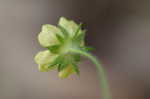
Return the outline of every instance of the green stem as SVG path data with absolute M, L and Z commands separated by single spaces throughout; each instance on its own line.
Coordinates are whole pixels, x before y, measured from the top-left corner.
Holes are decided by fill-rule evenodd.
M 90 59 L 95 65 L 98 71 L 98 75 L 100 80 L 100 85 L 102 89 L 102 95 L 103 99 L 111 99 L 110 91 L 107 79 L 106 75 L 106 71 L 105 70 L 97 59 L 96 57 L 91 54 L 80 50 L 72 49 L 71 48 L 70 52 L 77 53 L 82 55 Z

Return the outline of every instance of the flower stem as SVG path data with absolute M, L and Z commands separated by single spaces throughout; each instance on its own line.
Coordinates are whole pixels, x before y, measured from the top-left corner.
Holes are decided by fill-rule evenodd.
M 102 89 L 102 95 L 103 99 L 111 99 L 110 90 L 107 79 L 106 75 L 106 71 L 105 70 L 100 63 L 97 58 L 93 55 L 89 53 L 85 52 L 81 50 L 71 49 L 70 52 L 77 53 L 90 59 L 95 65 L 98 71 L 98 75 L 100 80 L 100 86 Z

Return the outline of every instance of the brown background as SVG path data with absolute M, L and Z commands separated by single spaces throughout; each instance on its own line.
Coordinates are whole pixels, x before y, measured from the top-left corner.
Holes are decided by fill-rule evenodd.
M 80 0 L 0 0 L 0 99 L 92 99 L 100 99 L 100 91 L 98 85 L 98 81 L 96 72 L 95 68 L 93 64 L 86 60 L 80 65 L 81 71 L 81 77 L 73 76 L 67 79 L 62 80 L 57 77 L 57 71 L 53 71 L 48 73 L 42 73 L 37 70 L 37 66 L 34 62 L 33 57 L 38 51 L 43 50 L 40 46 L 37 41 L 37 35 L 40 31 L 41 26 L 48 23 L 52 24 L 56 24 L 60 16 L 64 16 L 75 20 L 78 22 L 82 21 L 85 25 L 84 26 L 87 30 L 87 36 L 86 40 L 88 45 L 95 47 L 96 49 L 93 53 L 97 55 L 108 70 L 109 81 L 113 95 L 113 99 L 149 99 L 150 87 L 150 82 L 149 78 L 150 72 L 150 14 L 150 4 L 149 0 Z

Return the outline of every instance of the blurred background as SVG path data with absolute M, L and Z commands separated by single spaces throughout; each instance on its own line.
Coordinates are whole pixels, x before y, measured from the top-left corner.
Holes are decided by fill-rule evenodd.
M 150 14 L 150 1 L 148 0 L 0 0 L 0 99 L 92 99 L 100 99 L 100 92 L 96 70 L 94 66 L 90 61 L 86 60 L 80 64 L 81 73 L 80 77 L 73 75 L 66 79 L 62 80 L 57 77 L 57 71 L 53 71 L 46 73 L 42 73 L 38 71 L 37 66 L 34 62 L 33 58 L 38 51 L 43 50 L 39 44 L 37 40 L 37 36 L 40 31 L 43 24 L 52 24 L 56 25 L 60 16 L 64 16 L 68 18 L 72 19 L 78 22 L 83 22 L 84 26 L 87 30 L 87 35 L 86 40 L 88 45 L 95 47 L 94 54 L 97 55 L 107 70 L 111 89 L 113 97 L 113 99 L 150 99 L 150 81 L 149 77 L 150 73 Z

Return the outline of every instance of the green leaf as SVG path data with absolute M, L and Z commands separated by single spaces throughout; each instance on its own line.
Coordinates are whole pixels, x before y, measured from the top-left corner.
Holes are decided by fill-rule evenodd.
M 51 68 L 57 65 L 58 63 L 59 62 L 55 61 L 47 66 L 49 67 L 47 68 Z
M 49 70 L 48 66 L 46 65 L 39 65 L 38 68 L 40 72 L 48 72 Z

